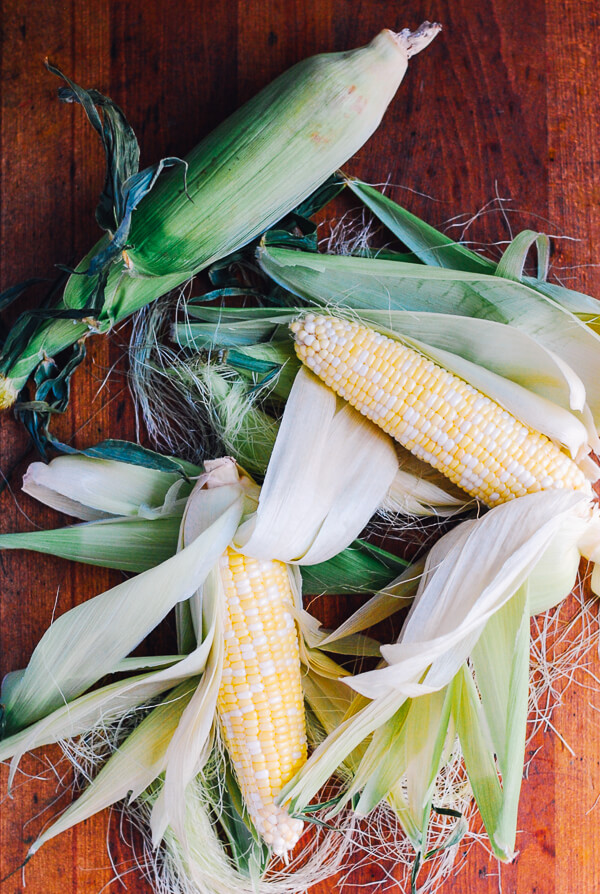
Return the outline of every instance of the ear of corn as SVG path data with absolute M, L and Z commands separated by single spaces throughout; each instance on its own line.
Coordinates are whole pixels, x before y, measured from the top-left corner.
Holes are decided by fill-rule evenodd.
M 259 262 L 264 271 L 278 283 L 311 303 L 331 309 L 335 306 L 355 310 L 361 318 L 373 311 L 388 314 L 403 311 L 408 315 L 446 315 L 452 328 L 452 341 L 459 341 L 460 327 L 468 334 L 472 322 L 487 321 L 503 324 L 508 333 L 502 341 L 480 337 L 480 354 L 489 349 L 497 372 L 503 358 L 494 346 L 501 343 L 507 359 L 514 365 L 528 355 L 515 353 L 514 343 L 519 333 L 529 336 L 532 350 L 539 354 L 540 346 L 571 369 L 584 385 L 587 403 L 596 424 L 591 427 L 600 430 L 600 337 L 566 308 L 526 284 L 495 275 L 373 258 L 341 256 L 295 251 L 262 244 L 258 253 Z M 545 376 L 540 380 L 534 369 L 522 383 L 548 397 L 544 388 Z M 419 337 L 414 330 L 409 335 L 428 341 L 424 331 Z M 571 408 L 579 408 L 574 393 Z M 383 319 L 378 325 L 387 326 Z M 549 369 L 547 358 L 543 365 Z
M 429 311 L 375 310 L 360 308 L 356 314 L 361 323 L 397 337 L 489 396 L 527 425 L 563 445 L 580 465 L 591 450 L 596 450 L 600 444 L 587 398 L 587 386 L 569 365 L 537 339 L 517 328 L 494 320 Z M 189 315 L 205 322 L 175 325 L 177 342 L 190 348 L 222 352 L 226 363 L 254 384 L 267 363 L 267 371 L 281 366 L 281 372 L 274 380 L 273 390 L 279 399 L 287 397 L 296 369 L 296 359 L 289 356 L 293 349 L 282 330 L 284 323 L 293 321 L 305 309 L 227 309 L 217 321 L 207 308 L 189 307 Z M 328 262 L 318 274 L 318 283 L 326 294 L 332 271 Z M 339 263 L 342 271 L 350 257 L 320 256 Z M 322 266 L 317 262 L 301 260 L 300 267 L 310 264 L 315 274 Z M 373 270 L 371 278 L 376 284 L 379 271 Z M 143 389 L 143 379 L 136 387 Z M 235 340 L 244 338 L 241 346 Z
M 546 437 L 530 430 L 509 413 L 468 384 L 410 348 L 358 324 L 330 317 L 309 315 L 303 321 L 292 324 L 299 358 L 334 390 L 413 453 L 447 475 L 453 482 L 489 506 L 544 489 L 561 488 L 589 492 L 589 484 L 580 469 Z
M 127 255 L 133 270 L 145 274 L 160 275 L 183 271 L 193 273 L 200 267 L 241 247 L 295 207 L 362 146 L 379 124 L 407 69 L 408 58 L 423 47 L 439 32 L 439 26 L 426 23 L 413 34 L 383 31 L 366 46 L 349 52 L 320 55 L 304 60 L 280 76 L 212 132 L 186 159 L 188 165 L 187 198 L 177 171 L 164 177 L 134 220 Z
M 300 651 L 293 616 L 300 609 L 299 576 L 284 564 L 291 554 L 298 564 L 323 561 L 337 552 L 362 529 L 387 490 L 398 463 L 389 440 L 336 399 L 332 392 L 308 374 L 300 374 L 293 388 L 261 492 L 231 458 L 207 462 L 182 513 L 178 553 L 164 563 L 62 615 L 43 636 L 27 668 L 5 687 L 5 724 L 15 746 L 24 743 L 19 731 L 48 719 L 53 729 L 64 700 L 74 704 L 103 675 L 120 671 L 123 659 L 171 608 L 184 601 L 189 608 L 186 619 L 192 675 L 198 674 L 197 652 L 203 656 L 200 680 L 171 737 L 165 753 L 164 783 L 152 807 L 151 825 L 154 843 L 160 843 L 169 827 L 185 846 L 186 793 L 213 753 L 213 723 L 218 715 L 250 818 L 273 853 L 285 857 L 301 835 L 302 824 L 276 803 L 281 791 L 305 760 L 306 746 L 299 658 L 302 653 L 312 672 L 338 677 L 344 673 L 333 660 L 319 651 L 324 632 Z M 134 513 L 141 494 L 151 495 L 154 513 L 167 498 L 169 482 L 144 475 L 137 488 L 126 494 L 127 511 Z M 355 655 L 375 643 L 352 636 L 331 639 L 328 649 Z M 73 488 L 78 506 L 98 501 L 77 483 Z M 307 481 L 313 481 L 317 465 L 321 500 L 314 506 Z M 305 497 L 289 521 L 291 496 L 296 491 Z M 177 680 L 184 674 L 187 658 L 167 669 Z M 62 497 L 71 498 L 62 469 L 58 476 Z M 97 487 L 103 476 L 101 462 L 91 477 Z M 316 431 L 304 423 L 316 411 L 318 423 Z M 114 467 L 104 466 L 106 482 L 114 481 Z M 357 489 L 358 499 L 347 500 L 350 481 Z M 45 478 L 44 499 L 52 478 L 51 468 Z M 303 462 L 299 464 L 290 448 L 293 443 Z M 368 467 L 374 451 L 378 468 Z M 115 509 L 117 505 L 100 505 L 101 509 Z
M 306 761 L 307 749 L 298 639 L 292 614 L 293 598 L 286 566 L 282 562 L 253 560 L 229 548 L 220 560 L 220 572 L 223 583 L 226 606 L 224 663 L 217 707 L 225 741 L 250 815 L 258 832 L 277 855 L 283 855 L 295 845 L 302 831 L 302 822 L 291 818 L 286 810 L 275 803 L 275 797 Z
M 415 33 L 384 31 L 365 47 L 350 52 L 317 56 L 300 63 L 277 79 L 208 136 L 188 157 L 187 190 L 182 184 L 180 175 L 163 175 L 154 190 L 145 197 L 133 217 L 127 252 L 109 268 L 103 309 L 75 323 L 72 319 L 56 319 L 42 323 L 0 379 L 0 406 L 8 406 L 41 360 L 61 351 L 95 328 L 105 329 L 175 287 L 212 262 L 240 248 L 288 213 L 359 149 L 373 133 L 406 72 L 408 59 L 434 39 L 440 27 L 426 22 Z M 84 259 L 68 282 L 60 310 L 80 310 L 89 306 L 96 284 L 94 278 L 84 275 L 94 257 L 105 250 L 110 240 L 106 236 Z

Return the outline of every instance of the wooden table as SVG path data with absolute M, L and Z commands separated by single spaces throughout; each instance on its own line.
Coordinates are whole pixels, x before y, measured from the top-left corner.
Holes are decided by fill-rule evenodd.
M 102 180 L 102 159 L 97 141 L 79 109 L 60 106 L 55 97 L 57 82 L 42 66 L 46 55 L 84 86 L 96 86 L 123 106 L 140 139 L 143 166 L 165 155 L 183 155 L 217 122 L 294 61 L 318 52 L 351 48 L 367 41 L 382 27 L 416 26 L 423 18 L 442 20 L 446 31 L 415 61 L 379 132 L 345 169 L 374 183 L 390 183 L 390 194 L 436 225 L 450 225 L 449 231 L 497 253 L 511 233 L 530 225 L 554 234 L 553 271 L 561 280 L 591 293 L 600 291 L 594 244 L 600 234 L 600 132 L 597 35 L 600 11 L 594 0 L 481 0 L 372 2 L 321 0 L 206 3 L 201 0 L 49 2 L 6 0 L 3 6 L 2 83 L 2 288 L 32 275 L 51 276 L 55 262 L 75 263 L 97 237 L 93 211 Z M 499 870 L 481 846 L 473 847 L 460 873 L 439 890 L 456 894 L 593 892 L 600 870 L 596 801 L 600 788 L 598 700 L 592 676 L 585 676 L 585 688 L 571 686 L 553 720 L 564 742 L 551 732 L 538 735 L 532 747 L 539 749 L 523 788 L 517 861 Z M 55 610 L 61 612 L 119 580 L 119 575 L 30 554 L 1 554 L 1 673 L 24 666 Z M 135 425 L 122 362 L 126 333 L 116 333 L 110 342 L 97 339 L 75 379 L 71 404 L 58 430 L 80 447 L 109 436 L 135 438 Z M 25 869 L 28 893 L 120 891 L 106 854 L 107 815 L 101 815 L 47 845 Z M 51 814 L 56 785 L 20 777 L 12 799 L 2 802 L 1 877 L 20 865 L 29 843 Z M 46 528 L 64 521 L 19 494 L 20 475 L 31 459 L 25 435 L 8 413 L 2 417 L 0 467 L 11 483 L 1 496 L 1 530 L 29 529 L 31 521 Z M 112 852 L 130 892 L 148 891 L 112 824 Z M 26 772 L 39 775 L 46 768 L 44 754 L 24 760 Z M 363 871 L 349 890 L 376 890 L 369 874 Z M 1 885 L 6 893 L 24 890 L 19 872 Z M 600 666 L 593 659 L 588 671 L 598 673 Z

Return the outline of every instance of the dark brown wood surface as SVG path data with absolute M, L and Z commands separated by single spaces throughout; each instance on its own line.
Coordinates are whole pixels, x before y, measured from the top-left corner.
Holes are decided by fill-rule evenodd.
M 52 276 L 54 263 L 75 263 L 98 236 L 92 213 L 103 176 L 100 146 L 80 110 L 57 103 L 55 78 L 42 67 L 46 55 L 83 85 L 96 87 L 122 105 L 140 138 L 143 166 L 165 155 L 183 155 L 217 122 L 289 65 L 312 53 L 360 46 L 382 28 L 414 27 L 425 18 L 442 20 L 446 30 L 429 49 L 415 60 L 380 130 L 345 170 L 375 183 L 390 182 L 390 194 L 438 226 L 460 215 L 449 230 L 478 244 L 500 244 L 518 229 L 532 225 L 555 235 L 553 270 L 566 283 L 600 295 L 596 245 L 600 232 L 599 6 L 594 0 L 482 0 L 366 2 L 362 0 L 245 0 L 172 0 L 59 2 L 5 0 L 2 7 L 1 104 L 1 288 L 33 275 Z M 539 749 L 523 788 L 517 861 L 500 869 L 479 844 L 470 851 L 459 873 L 441 887 L 442 894 L 567 894 L 597 891 L 600 868 L 596 800 L 600 792 L 600 703 L 592 674 L 600 671 L 593 653 L 583 687 L 571 686 L 553 719 L 562 739 L 550 731 L 537 736 L 531 748 Z M 30 554 L 0 554 L 0 673 L 23 667 L 51 617 L 119 580 L 119 575 Z M 58 426 L 62 435 L 81 447 L 108 436 L 135 438 L 134 418 L 124 373 L 125 330 L 96 342 L 75 378 L 71 406 Z M 19 871 L 1 884 L 1 891 L 39 893 L 121 891 L 106 853 L 107 815 L 101 815 L 45 846 L 21 875 Z M 18 776 L 12 799 L 5 798 L 7 772 L 1 772 L 0 878 L 19 866 L 32 839 L 55 809 L 56 785 L 44 753 L 24 760 L 26 774 L 49 777 L 46 781 Z M 0 419 L 0 469 L 11 481 L 0 497 L 2 531 L 54 526 L 64 521 L 20 494 L 20 476 L 35 454 L 27 452 L 27 439 L 9 413 Z M 110 830 L 112 854 L 129 892 L 148 891 L 114 822 Z M 347 890 L 375 890 L 374 876 L 364 870 Z M 342 604 L 330 599 L 326 612 L 332 616 Z

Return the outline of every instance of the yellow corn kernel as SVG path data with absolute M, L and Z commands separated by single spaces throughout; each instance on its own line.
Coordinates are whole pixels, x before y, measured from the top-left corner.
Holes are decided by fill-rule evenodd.
M 290 817 L 285 809 L 275 804 L 275 797 L 306 761 L 307 747 L 298 637 L 292 614 L 293 598 L 286 565 L 278 560 L 262 561 L 247 557 L 229 548 L 221 558 L 220 569 L 226 601 L 225 646 L 222 681 L 217 702 L 217 709 L 225 742 L 250 816 L 258 832 L 276 855 L 283 856 L 294 847 L 302 832 L 303 822 Z
M 429 463 L 470 494 L 490 507 L 524 494 L 552 488 L 589 491 L 589 484 L 580 468 L 544 435 L 531 430 L 499 405 L 467 383 L 415 351 L 364 326 L 337 318 L 310 314 L 291 325 L 296 341 L 296 352 L 301 360 L 330 387 L 419 458 Z M 368 389 L 374 375 L 377 387 L 374 397 L 367 402 L 359 396 Z M 327 349 L 323 348 L 315 330 L 317 325 L 327 341 Z

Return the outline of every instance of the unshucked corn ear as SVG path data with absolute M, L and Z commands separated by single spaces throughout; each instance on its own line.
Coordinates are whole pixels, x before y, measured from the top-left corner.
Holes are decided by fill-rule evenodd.
M 148 209 L 134 221 L 128 257 L 133 269 L 150 275 L 192 271 L 250 241 L 301 201 L 362 146 L 378 126 L 407 69 L 408 59 L 428 44 L 439 31 L 439 25 L 424 23 L 415 33 L 384 30 L 366 46 L 353 51 L 312 57 L 291 68 L 223 123 L 189 155 L 188 191 L 191 203 L 178 182 L 176 199 L 168 175 L 159 186 Z M 231 212 L 239 207 L 240 194 L 245 196 L 241 213 Z
M 310 315 L 291 325 L 296 337 L 296 350 L 301 360 L 336 392 L 417 456 L 444 473 L 456 484 L 489 506 L 545 489 L 562 488 L 591 493 L 589 483 L 578 466 L 546 437 L 529 429 L 506 410 L 464 381 L 401 343 L 355 323 L 332 317 Z
M 408 59 L 426 46 L 441 28 L 426 22 L 414 32 L 384 30 L 367 46 L 348 52 L 320 55 L 299 63 L 274 81 L 215 130 L 188 156 L 186 187 L 179 173 L 164 175 L 133 214 L 127 249 L 111 263 L 104 289 L 104 303 L 99 313 L 90 313 L 95 331 L 103 330 L 173 288 L 214 261 L 242 247 L 298 205 L 362 146 L 375 130 L 406 72 Z M 10 405 L 40 361 L 59 352 L 90 332 L 87 320 L 57 319 L 41 324 L 18 357 L 11 358 L 8 368 L 0 369 L 0 407 Z M 110 232 L 87 256 L 70 279 L 59 310 L 87 309 L 96 287 L 95 277 L 83 275 L 110 244 Z

